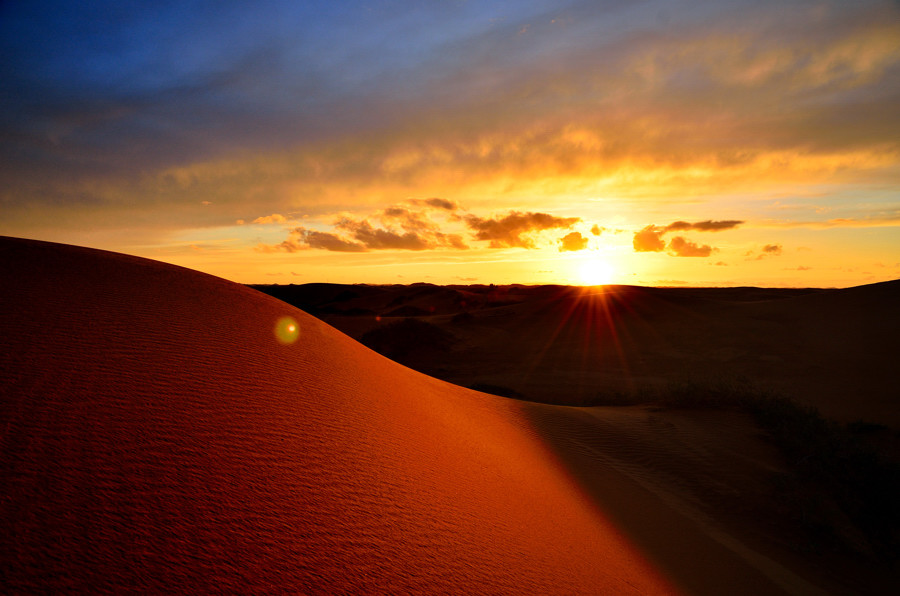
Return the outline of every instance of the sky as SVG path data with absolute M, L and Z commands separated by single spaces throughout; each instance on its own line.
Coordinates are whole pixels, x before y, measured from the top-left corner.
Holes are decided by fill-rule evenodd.
M 229 1 L 61 2 L 6 0 L 0 7 L 0 235 L 63 242 L 154 258 L 244 283 L 614 283 L 642 285 L 844 287 L 900 278 L 900 3 L 893 1 L 596 1 L 524 0 Z

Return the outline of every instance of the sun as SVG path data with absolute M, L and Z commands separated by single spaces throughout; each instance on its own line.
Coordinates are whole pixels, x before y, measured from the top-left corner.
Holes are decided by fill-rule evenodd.
M 592 258 L 582 262 L 578 270 L 578 275 L 581 285 L 589 286 L 604 285 L 612 282 L 614 271 L 610 264 L 600 259 Z

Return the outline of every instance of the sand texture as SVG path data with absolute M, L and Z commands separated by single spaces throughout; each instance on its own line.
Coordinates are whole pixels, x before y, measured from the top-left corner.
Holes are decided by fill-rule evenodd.
M 120 592 L 566 594 L 792 594 L 876 592 L 885 584 L 856 585 L 852 572 L 833 575 L 821 564 L 804 560 L 764 528 L 757 513 L 772 497 L 764 480 L 785 463 L 748 420 L 735 411 L 690 415 L 641 407 L 577 408 L 531 403 L 481 393 L 440 381 L 388 360 L 310 315 L 246 287 L 185 269 L 123 255 L 53 244 L 0 238 L 0 393 L 0 430 L 2 434 L 0 574 L 5 592 Z M 294 342 L 278 341 L 281 318 L 292 317 L 299 329 Z
M 4 238 L 0 247 L 3 325 L 0 332 L 2 405 L 2 525 L 0 556 L 5 591 L 106 591 L 366 593 L 668 593 L 671 587 L 585 497 L 546 448 L 514 401 L 488 396 L 440 382 L 391 362 L 306 314 L 239 285 L 180 268 L 114 254 Z M 273 333 L 278 318 L 293 316 L 301 329 L 296 343 L 281 345 Z

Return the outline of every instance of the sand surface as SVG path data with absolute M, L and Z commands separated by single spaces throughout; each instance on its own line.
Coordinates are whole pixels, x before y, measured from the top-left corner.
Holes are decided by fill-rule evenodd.
M 320 593 L 649 594 L 777 594 L 843 590 L 847 585 L 744 532 L 739 509 L 734 521 L 715 515 L 740 492 L 758 490 L 757 476 L 781 465 L 777 456 L 740 417 L 708 421 L 640 409 L 569 408 L 528 403 L 479 393 L 434 379 L 387 360 L 306 313 L 245 287 L 185 269 L 111 253 L 24 240 L 0 239 L 0 393 L 0 430 L 2 434 L 0 571 L 6 591 Z M 275 327 L 288 315 L 300 328 L 294 343 L 279 342 Z

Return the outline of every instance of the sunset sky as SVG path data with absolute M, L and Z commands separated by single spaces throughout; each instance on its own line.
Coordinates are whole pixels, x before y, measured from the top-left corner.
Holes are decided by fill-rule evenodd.
M 16 0 L 0 3 L 0 234 L 84 245 L 167 261 L 244 283 L 616 283 L 652 285 L 848 286 L 900 278 L 900 3 L 883 1 L 475 1 L 258 1 L 53 2 Z

